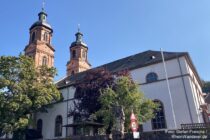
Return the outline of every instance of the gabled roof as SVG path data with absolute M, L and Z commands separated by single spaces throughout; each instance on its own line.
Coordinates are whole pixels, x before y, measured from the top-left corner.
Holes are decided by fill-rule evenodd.
M 104 68 L 108 70 L 113 73 L 116 72 L 124 70 L 131 70 L 158 63 L 162 62 L 161 52 L 159 51 L 155 51 L 149 50 L 147 51 L 133 55 L 105 64 L 98 67 L 92 69 L 103 68 Z M 71 85 L 77 81 L 78 80 L 80 80 L 85 77 L 85 74 L 90 70 L 85 71 L 80 73 L 78 73 L 72 76 L 69 76 L 58 82 L 56 84 L 58 88 L 63 88 Z M 183 56 L 188 56 L 188 53 L 186 52 L 163 52 L 165 60 L 168 60 Z

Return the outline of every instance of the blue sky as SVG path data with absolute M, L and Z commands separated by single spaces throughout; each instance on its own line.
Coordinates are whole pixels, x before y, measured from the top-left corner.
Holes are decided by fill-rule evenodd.
M 58 74 L 57 79 L 65 76 L 66 70 L 66 63 L 69 59 L 69 46 L 75 39 L 74 35 L 77 30 L 77 24 L 81 24 L 81 30 L 84 35 L 84 40 L 89 48 L 89 61 L 94 67 L 137 53 L 148 50 L 160 50 L 161 47 L 166 51 L 188 51 L 201 78 L 205 80 L 210 80 L 210 73 L 209 69 L 210 65 L 210 0 L 46 0 L 45 8 L 48 15 L 48 21 L 52 26 L 54 30 L 53 38 L 52 42 L 56 50 L 55 55 L 55 65 L 58 70 Z M 29 39 L 29 28 L 38 18 L 37 14 L 41 11 L 42 4 L 42 0 L 23 0 L 19 1 L 9 0 L 1 0 L 0 7 L 0 55 L 17 55 L 21 52 L 27 44 Z

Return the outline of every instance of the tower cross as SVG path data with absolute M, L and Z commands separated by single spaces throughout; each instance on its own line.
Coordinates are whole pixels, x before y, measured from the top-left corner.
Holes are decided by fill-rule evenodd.
M 80 32 L 80 24 L 78 24 L 78 32 Z
M 43 1 L 42 4 L 42 11 L 44 11 L 45 7 L 45 1 Z

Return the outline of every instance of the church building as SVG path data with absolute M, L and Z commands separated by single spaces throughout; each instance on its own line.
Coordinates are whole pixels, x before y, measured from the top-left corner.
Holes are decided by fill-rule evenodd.
M 181 128 L 181 124 L 204 123 L 209 121 L 208 117 L 208 113 L 205 107 L 207 106 L 204 100 L 202 90 L 201 91 L 202 84 L 201 80 L 191 59 L 189 54 L 186 52 L 163 52 L 164 57 L 167 70 L 168 77 L 166 77 L 163 63 L 161 53 L 160 51 L 147 50 L 147 51 L 142 52 L 99 66 L 99 67 L 104 68 L 112 72 L 117 72 L 123 70 L 129 70 L 130 73 L 134 81 L 139 85 L 139 89 L 143 92 L 146 97 L 156 102 L 160 103 L 160 110 L 156 114 L 155 118 L 143 124 L 143 131 L 155 131 Z M 66 77 L 56 82 L 56 84 L 63 97 L 63 101 L 55 103 L 53 103 L 51 108 L 49 108 L 47 113 L 39 113 L 35 114 L 36 122 L 36 129 L 41 130 L 44 139 L 52 139 L 69 137 L 75 135 L 75 130 L 72 128 L 67 128 L 62 126 L 73 124 L 73 118 L 68 117 L 68 112 L 73 106 L 74 96 L 75 90 L 72 85 L 79 77 L 82 80 L 83 75 L 89 70 L 95 68 L 91 68 L 91 65 L 88 60 L 88 46 L 83 40 L 83 35 L 81 31 L 78 31 L 75 35 L 76 37 L 74 42 L 69 46 L 70 56 L 69 60 L 67 60 L 66 69 Z M 30 28 L 29 33 L 30 33 L 28 45 L 24 48 L 25 55 L 33 57 L 35 62 L 36 66 L 45 65 L 52 67 L 54 66 L 54 56 L 55 50 L 52 44 L 53 29 L 47 21 L 47 13 L 43 10 L 37 15 L 39 16 L 38 20 Z M 92 131 L 89 135 L 95 135 Z M 170 87 L 168 88 L 167 79 Z

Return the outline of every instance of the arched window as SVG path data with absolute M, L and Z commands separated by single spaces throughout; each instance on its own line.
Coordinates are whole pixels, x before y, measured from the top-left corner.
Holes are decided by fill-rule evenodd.
M 48 41 L 48 35 L 45 31 L 44 36 L 44 41 Z
M 82 58 L 85 59 L 86 59 L 86 51 L 84 49 L 82 52 Z
M 72 58 L 76 58 L 76 50 L 73 50 L 72 53 Z
M 37 131 L 41 133 L 42 135 L 42 130 L 43 124 L 42 119 L 39 119 L 37 122 Z
M 155 100 L 153 101 L 159 105 L 158 109 L 153 113 L 155 113 L 155 117 L 153 118 L 151 122 L 152 122 L 152 128 L 155 129 L 165 129 L 166 127 L 166 123 L 164 111 L 164 107 L 162 102 L 158 100 Z
M 42 65 L 44 66 L 45 65 L 46 66 L 48 62 L 47 61 L 47 57 L 45 55 L 42 59 Z
M 31 41 L 33 42 L 35 39 L 35 32 L 32 33 Z
M 62 115 L 61 117 L 60 115 L 56 117 L 55 122 L 55 135 L 56 137 L 61 136 L 62 136 Z
M 149 83 L 154 82 L 158 80 L 158 77 L 156 73 L 152 72 L 148 74 L 147 74 L 146 78 L 146 82 Z
M 74 75 L 76 73 L 73 71 L 72 70 L 71 75 Z

